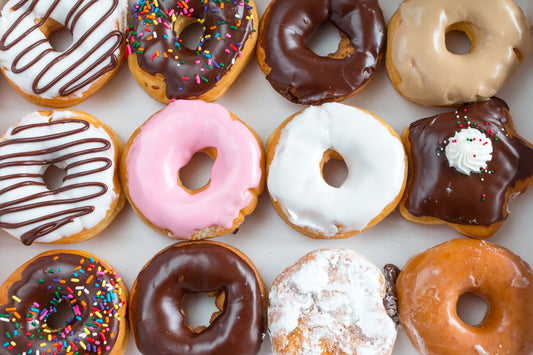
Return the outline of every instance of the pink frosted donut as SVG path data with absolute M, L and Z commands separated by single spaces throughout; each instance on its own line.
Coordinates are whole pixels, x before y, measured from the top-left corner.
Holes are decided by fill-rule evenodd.
M 179 100 L 169 104 L 166 108 L 155 114 L 136 130 L 127 143 L 122 159 L 120 173 L 128 199 L 136 212 L 145 223 L 157 231 L 173 238 L 186 239 L 202 239 L 214 237 L 231 232 L 239 226 L 247 215 L 254 210 L 257 203 L 257 196 L 262 192 L 264 181 L 264 152 L 258 136 L 250 128 L 222 106 L 197 100 Z M 214 160 L 210 181 L 201 189 L 191 190 L 184 186 L 179 177 L 179 170 L 184 167 L 196 152 L 205 152 Z

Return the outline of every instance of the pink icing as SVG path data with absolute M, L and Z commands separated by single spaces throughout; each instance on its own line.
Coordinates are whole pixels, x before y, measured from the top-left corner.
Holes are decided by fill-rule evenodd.
M 259 186 L 262 174 L 261 163 L 262 151 L 255 136 L 244 124 L 237 120 L 233 120 L 228 111 L 220 105 L 196 100 L 179 100 L 169 104 L 166 108 L 152 116 L 141 128 L 131 145 L 126 159 L 127 181 L 130 197 L 135 206 L 152 224 L 169 231 L 169 236 L 188 240 L 195 232 L 213 226 L 224 228 L 231 227 L 239 212 L 251 202 L 255 196 L 248 190 Z M 206 189 L 193 195 L 181 188 L 177 183 L 178 171 L 188 163 L 194 153 L 210 146 L 217 149 L 217 157 L 213 164 L 210 183 Z

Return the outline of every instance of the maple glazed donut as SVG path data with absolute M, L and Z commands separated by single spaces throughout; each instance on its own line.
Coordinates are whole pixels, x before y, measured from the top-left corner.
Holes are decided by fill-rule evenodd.
M 74 105 L 84 100 L 96 92 L 115 75 L 122 61 L 124 50 L 123 34 L 126 26 L 127 0 L 103 0 L 99 1 L 67 0 L 44 1 L 40 0 L 9 0 L 2 10 L 0 18 L 0 65 L 7 80 L 26 99 L 35 104 L 52 107 L 65 107 Z M 56 50 L 49 41 L 50 34 L 63 28 L 72 33 L 72 44 L 63 51 Z
M 325 0 L 311 1 L 289 0 L 275 0 L 270 3 L 261 20 L 257 53 L 259 65 L 274 89 L 287 99 L 295 103 L 315 105 L 330 101 L 342 101 L 363 89 L 373 77 L 385 51 L 385 38 L 386 28 L 382 12 L 377 0 Z M 329 22 L 338 29 L 341 39 L 336 52 L 325 56 L 316 55 L 305 43 L 323 22 Z
M 128 339 L 126 312 L 128 291 L 121 278 L 109 264 L 88 252 L 71 250 L 52 250 L 40 254 L 17 269 L 0 287 L 0 352 L 5 355 L 12 354 L 88 354 L 119 355 L 124 354 Z
M 142 0 L 132 6 L 127 42 L 127 54 L 130 71 L 142 88 L 151 96 L 160 102 L 167 103 L 174 99 L 201 99 L 205 101 L 214 101 L 223 95 L 235 81 L 251 58 L 257 41 L 258 14 L 253 0 L 226 1 L 212 0 L 187 0 L 183 1 L 173 0 Z M 185 28 L 194 23 L 202 24 L 203 31 L 195 48 L 191 50 L 185 46 L 180 36 Z
M 497 97 L 488 100 L 466 104 L 453 111 L 443 113 L 412 122 L 403 132 L 402 137 L 409 159 L 410 166 L 406 191 L 399 205 L 399 211 L 404 218 L 412 222 L 422 224 L 444 224 L 469 237 L 484 239 L 492 236 L 502 225 L 509 215 L 509 202 L 524 193 L 533 183 L 533 145 L 516 133 L 507 103 Z
M 407 160 L 401 140 L 387 123 L 365 110 L 337 103 L 327 103 L 320 106 L 312 106 L 291 116 L 276 129 L 267 141 L 267 183 L 272 202 L 277 212 L 291 227 L 312 238 L 346 238 L 359 233 L 375 225 L 389 214 L 398 203 L 404 190 L 407 173 Z M 339 188 L 328 185 L 323 176 L 323 166 L 331 159 L 343 159 L 349 172 L 343 184 Z
M 496 94 L 515 72 L 532 47 L 528 22 L 521 10 L 513 0 L 405 0 L 392 17 L 388 26 L 388 48 L 386 58 L 386 65 L 389 77 L 396 90 L 407 99 L 418 104 L 432 106 L 456 106 L 462 103 L 486 99 Z M 465 33 L 471 43 L 470 51 L 463 55 L 454 54 L 446 48 L 446 34 L 451 31 L 459 31 Z
M 401 272 L 397 281 L 398 303 L 400 321 L 413 344 L 421 354 L 435 354 L 448 355 L 463 354 L 468 355 L 491 354 L 532 354 L 533 347 L 533 272 L 528 264 L 508 249 L 488 242 L 471 239 L 455 239 L 432 248 L 410 259 Z M 487 313 L 479 325 L 467 325 L 457 314 L 457 304 L 460 296 L 467 293 L 474 294 L 482 298 L 488 305 Z
M 320 249 L 307 254 L 276 277 L 270 289 L 269 296 L 268 321 L 270 337 L 272 341 L 274 354 L 300 355 L 311 354 L 377 354 L 386 355 L 391 353 L 396 337 L 396 327 L 384 307 L 384 300 L 386 293 L 384 276 L 374 264 L 357 252 L 347 249 Z
M 264 154 L 261 142 L 255 132 L 222 106 L 197 100 L 177 100 L 155 114 L 132 134 L 125 148 L 121 164 L 121 176 L 127 197 L 136 212 L 146 224 L 155 230 L 172 238 L 187 239 L 201 239 L 214 237 L 234 231 L 255 208 L 257 204 L 257 197 L 262 191 L 264 183 Z M 209 182 L 200 189 L 192 190 L 184 186 L 179 176 L 179 170 L 184 167 L 196 152 L 204 152 L 214 161 Z
M 117 162 L 122 146 L 120 139 L 111 129 L 90 115 L 79 111 L 59 110 L 33 112 L 8 129 L 0 141 L 0 228 L 6 231 L 24 244 L 41 243 L 74 243 L 92 238 L 108 226 L 124 205 L 125 199 L 120 187 Z M 43 175 L 52 164 L 65 172 L 61 186 L 51 191 Z
M 164 355 L 183 354 L 210 355 L 239 354 L 257 354 L 260 350 L 266 323 L 266 290 L 259 274 L 252 262 L 241 252 L 235 248 L 225 244 L 209 241 L 192 241 L 173 244 L 156 255 L 146 264 L 137 277 L 132 288 L 129 307 L 129 320 L 135 342 L 140 352 L 147 355 L 156 354 Z M 194 329 L 186 323 L 182 301 L 185 294 L 193 294 L 206 291 L 216 298 L 215 303 L 219 311 L 214 313 L 208 326 Z

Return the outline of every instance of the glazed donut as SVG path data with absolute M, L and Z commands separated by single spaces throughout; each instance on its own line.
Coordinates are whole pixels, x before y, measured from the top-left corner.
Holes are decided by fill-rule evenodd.
M 514 128 L 507 104 L 501 99 L 493 98 L 489 100 L 463 105 L 457 110 L 422 119 L 411 123 L 404 131 L 402 136 L 409 158 L 410 167 L 406 191 L 400 203 L 400 214 L 409 221 L 421 224 L 445 224 L 467 236 L 477 238 L 488 238 L 496 232 L 507 218 L 509 213 L 508 202 L 526 191 L 533 182 L 533 146 L 518 135 Z
M 529 265 L 508 249 L 483 241 L 468 239 L 455 239 L 432 248 L 410 259 L 401 272 L 397 281 L 398 301 L 400 321 L 414 346 L 422 354 L 435 354 L 448 355 L 463 354 L 467 355 L 494 354 L 531 354 L 533 349 L 533 272 Z M 459 297 L 466 293 L 476 294 L 488 304 L 488 311 L 481 323 L 477 325 L 466 324 L 458 317 L 456 308 Z
M 398 136 L 387 123 L 367 111 L 346 105 L 335 103 L 328 103 L 321 106 L 310 107 L 291 116 L 276 129 L 267 141 L 267 183 L 272 202 L 277 212 L 291 227 L 312 238 L 346 238 L 359 233 L 375 225 L 389 214 L 398 203 L 404 190 L 407 172 L 407 164 L 403 146 Z M 322 175 L 323 165 L 331 159 L 343 159 L 348 169 L 348 175 L 344 183 L 338 188 L 329 185 Z
M 286 98 L 295 103 L 315 105 L 330 101 L 342 101 L 363 89 L 373 77 L 385 51 L 385 23 L 382 12 L 377 0 L 327 0 L 311 1 L 289 0 L 273 0 L 263 15 L 260 26 L 257 56 L 259 64 L 273 88 Z M 324 57 L 316 54 L 306 46 L 306 41 L 322 23 L 328 21 L 338 29 L 341 39 L 337 51 Z
M 41 111 L 30 114 L 11 127 L 0 140 L 0 227 L 24 244 L 41 243 L 74 243 L 92 238 L 108 226 L 122 208 L 125 200 L 120 187 L 117 162 L 122 146 L 120 139 L 111 129 L 93 117 L 80 111 L 60 110 L 56 111 Z M 61 186 L 54 190 L 48 188 L 43 175 L 51 164 L 66 172 Z
M 128 340 L 126 312 L 128 291 L 120 276 L 106 262 L 87 252 L 68 250 L 52 250 L 40 254 L 17 269 L 4 283 L 0 288 L 0 350 L 2 354 L 88 354 L 119 355 L 124 353 Z M 69 318 L 63 320 L 68 312 Z
M 243 70 L 251 58 L 257 41 L 258 14 L 253 0 L 240 1 L 190 0 L 181 1 L 175 0 L 146 0 L 133 4 L 127 40 L 127 55 L 130 71 L 141 87 L 151 96 L 160 102 L 167 103 L 174 99 L 201 99 L 207 101 L 215 101 L 225 93 Z M 195 49 L 185 47 L 180 36 L 185 27 L 198 22 L 203 26 L 203 32 Z
M 141 353 L 166 355 L 181 354 L 210 355 L 235 354 L 257 354 L 261 346 L 266 320 L 266 290 L 258 272 L 250 260 L 238 250 L 228 245 L 209 241 L 196 241 L 173 244 L 152 258 L 139 274 L 132 287 L 129 316 L 130 324 L 137 347 Z M 193 329 L 185 323 L 182 301 L 183 294 L 208 292 L 216 296 L 216 302 L 219 312 L 214 313 L 209 326 Z
M 386 355 L 391 353 L 396 337 L 396 328 L 384 307 L 385 287 L 383 275 L 375 265 L 357 252 L 347 249 L 323 249 L 311 252 L 286 269 L 275 278 L 269 293 L 268 324 L 274 353 L 292 355 L 320 354 L 324 355 L 337 354 L 375 354 Z
M 234 231 L 243 221 L 245 216 L 252 212 L 257 204 L 257 196 L 261 194 L 264 183 L 263 167 L 264 163 L 264 155 L 261 141 L 253 131 L 229 111 L 219 105 L 196 100 L 178 100 L 171 103 L 164 109 L 155 114 L 133 133 L 126 145 L 121 164 L 121 177 L 127 197 L 136 212 L 146 224 L 155 230 L 172 238 L 187 239 L 201 239 L 214 237 Z M 179 177 L 179 170 L 186 165 L 195 152 L 206 152 L 214 161 L 211 172 L 211 178 L 207 185 L 197 190 L 191 190 L 184 186 Z
M 124 54 L 123 35 L 125 31 L 127 0 L 103 0 L 99 1 L 69 0 L 40 1 L 36 0 L 9 0 L 2 10 L 0 18 L 0 66 L 7 80 L 21 95 L 34 104 L 52 107 L 65 107 L 74 105 L 90 97 L 114 76 L 120 65 Z M 48 39 L 50 34 L 61 28 L 67 29 L 72 35 L 72 44 L 65 51 L 58 51 L 53 48 Z
M 457 106 L 463 103 L 487 99 L 496 94 L 515 72 L 532 47 L 528 22 L 521 10 L 513 0 L 405 0 L 392 17 L 388 26 L 388 48 L 386 56 L 386 65 L 389 77 L 396 90 L 407 99 L 418 104 L 432 106 Z M 462 55 L 458 55 L 448 51 L 445 40 L 447 32 L 454 31 L 464 32 L 471 42 L 469 53 Z

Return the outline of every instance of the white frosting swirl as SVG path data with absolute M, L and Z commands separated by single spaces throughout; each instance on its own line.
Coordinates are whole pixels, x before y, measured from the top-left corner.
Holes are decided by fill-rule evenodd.
M 492 159 L 492 153 L 493 149 L 491 140 L 480 130 L 469 127 L 456 132 L 454 136 L 450 138 L 445 150 L 446 157 L 450 166 L 462 173 L 468 175 L 473 172 L 478 173 L 487 167 L 487 162 Z

